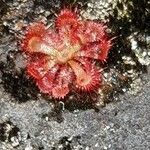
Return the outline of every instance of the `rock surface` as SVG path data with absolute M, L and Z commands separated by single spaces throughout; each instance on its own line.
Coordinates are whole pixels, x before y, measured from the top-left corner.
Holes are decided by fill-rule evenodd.
M 38 150 L 42 149 L 47 150 L 54 149 L 67 150 L 71 150 L 73 149 L 78 150 L 83 149 L 88 150 L 117 150 L 121 149 L 128 150 L 146 150 L 150 149 L 150 128 L 149 130 L 150 122 L 150 111 L 150 102 L 149 104 L 150 96 L 150 72 L 143 77 L 143 81 L 142 90 L 135 96 L 129 94 L 121 95 L 118 102 L 114 103 L 110 103 L 103 108 L 102 107 L 98 113 L 91 109 L 83 111 L 80 110 L 72 112 L 65 110 L 61 113 L 62 120 L 59 122 L 59 114 L 54 114 L 52 108 L 48 102 L 43 99 L 35 101 L 33 100 L 27 102 L 23 104 L 19 104 L 10 100 L 11 98 L 9 95 L 1 91 L 0 98 L 1 96 L 0 106 L 1 110 L 0 111 L 0 149 L 3 150 L 13 149 L 24 150 L 28 150 L 33 149 Z M 46 114 L 52 114 L 50 115 L 44 115 Z
M 81 14 L 83 18 L 94 19 L 104 19 L 104 23 L 108 23 L 112 37 L 117 37 L 114 43 L 114 46 L 111 52 L 108 60 L 104 67 L 107 68 L 103 75 L 105 81 L 113 90 L 105 89 L 106 93 L 101 97 L 106 97 L 110 103 L 106 103 L 105 107 L 101 107 L 97 106 L 99 110 L 89 107 L 84 103 L 81 108 L 75 103 L 69 106 L 61 102 L 52 102 L 47 97 L 42 95 L 36 87 L 34 81 L 28 78 L 24 71 L 26 58 L 20 52 L 20 48 L 18 42 L 22 35 L 25 27 L 30 23 L 39 20 L 46 22 L 48 26 L 52 26 L 54 17 L 62 6 L 62 2 L 59 0 L 54 1 L 38 0 L 34 1 L 30 0 L 2 0 L 0 3 L 0 150 L 149 150 L 150 148 L 150 67 L 147 66 L 150 64 L 150 47 L 149 32 L 150 22 L 147 20 L 150 13 L 147 2 L 147 11 L 144 19 L 143 12 L 144 8 L 143 2 L 132 1 L 120 0 L 107 1 L 91 0 L 86 1 L 78 0 L 75 1 L 81 10 Z M 125 76 L 128 80 L 123 82 Z M 70 0 L 66 3 L 74 3 Z M 85 98 L 83 95 L 82 102 Z

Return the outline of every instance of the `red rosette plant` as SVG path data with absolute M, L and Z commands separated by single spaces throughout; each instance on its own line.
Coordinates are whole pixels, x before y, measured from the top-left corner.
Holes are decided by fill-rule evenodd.
M 27 31 L 22 41 L 22 48 L 24 52 L 28 55 L 28 63 L 26 68 L 28 75 L 34 78 L 41 92 L 46 93 L 52 96 L 52 97 L 60 99 L 65 97 L 71 89 L 77 89 L 89 92 L 96 89 L 100 86 L 101 82 L 101 76 L 100 69 L 96 67 L 95 62 L 100 61 L 102 62 L 106 60 L 109 51 L 111 47 L 111 41 L 108 37 L 106 32 L 106 28 L 103 24 L 92 21 L 82 20 L 78 19 L 80 18 L 75 13 L 68 9 L 63 9 L 57 17 L 55 23 L 55 30 L 47 28 L 43 23 L 34 23 L 28 27 Z

